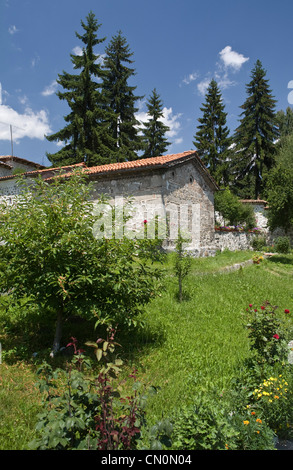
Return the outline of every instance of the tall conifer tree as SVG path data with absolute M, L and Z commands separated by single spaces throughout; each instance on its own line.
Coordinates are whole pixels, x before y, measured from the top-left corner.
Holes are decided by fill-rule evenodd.
M 199 124 L 194 139 L 194 144 L 200 157 L 209 170 L 211 174 L 219 185 L 227 186 L 229 179 L 229 172 L 228 172 L 230 153 L 230 148 L 232 141 L 229 135 L 230 132 L 226 124 L 227 116 L 220 91 L 216 81 L 212 80 L 208 87 L 205 98 L 205 102 L 200 109 L 203 113 L 202 117 L 198 119 Z
M 233 172 L 236 174 L 235 183 L 238 188 L 238 194 L 242 197 L 250 198 L 251 197 L 256 199 L 260 197 L 265 185 L 265 180 L 269 170 L 273 167 L 274 162 L 275 146 L 274 142 L 278 135 L 278 128 L 276 124 L 275 104 L 276 102 L 273 97 L 266 76 L 266 72 L 263 68 L 261 61 L 258 59 L 252 71 L 250 83 L 246 87 L 246 91 L 248 96 L 245 102 L 241 107 L 243 111 L 241 114 L 240 124 L 235 133 L 234 140 L 236 145 L 233 160 Z
M 161 119 L 163 116 L 163 105 L 159 95 L 155 89 L 154 89 L 147 103 L 148 115 L 149 118 L 147 122 L 143 123 L 143 132 L 144 152 L 143 157 L 154 157 L 162 155 L 166 152 L 168 147 L 170 144 L 167 139 L 165 135 L 170 129 L 163 123 Z
M 109 44 L 105 49 L 106 54 L 104 58 L 102 90 L 105 101 L 105 105 L 111 110 L 110 128 L 113 144 L 111 148 L 115 161 L 134 160 L 138 158 L 136 152 L 142 149 L 142 141 L 139 135 L 139 123 L 134 115 L 138 110 L 135 104 L 138 99 L 143 98 L 134 94 L 137 86 L 131 86 L 129 82 L 135 73 L 134 69 L 127 66 L 133 63 L 132 56 L 134 56 L 120 30 L 115 37 L 114 35 Z
M 66 101 L 71 111 L 64 119 L 67 124 L 63 129 L 47 137 L 49 141 L 58 141 L 66 144 L 56 153 L 47 155 L 52 164 L 56 166 L 85 162 L 89 166 L 111 162 L 111 137 L 108 129 L 109 113 L 102 105 L 102 98 L 100 90 L 101 66 L 98 60 L 100 56 L 94 53 L 94 47 L 103 42 L 105 38 L 98 39 L 97 32 L 101 25 L 97 21 L 94 14 L 90 12 L 86 18 L 86 23 L 80 21 L 84 31 L 82 35 L 76 33 L 77 38 L 83 42 L 82 55 L 70 54 L 74 70 L 80 70 L 80 74 L 72 74 L 65 72 L 59 75 L 57 81 L 65 91 L 58 91 L 57 95 L 60 99 Z

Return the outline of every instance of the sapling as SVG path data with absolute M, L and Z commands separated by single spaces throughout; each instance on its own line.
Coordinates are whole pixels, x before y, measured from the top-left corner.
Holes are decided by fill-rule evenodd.
M 179 231 L 177 240 L 176 244 L 175 267 L 174 265 L 176 275 L 178 280 L 178 296 L 180 303 L 183 299 L 183 294 L 182 285 L 183 279 L 187 276 L 190 271 L 191 265 L 191 258 L 189 254 L 187 254 L 184 248 L 184 243 L 186 243 L 188 239 L 184 239 Z

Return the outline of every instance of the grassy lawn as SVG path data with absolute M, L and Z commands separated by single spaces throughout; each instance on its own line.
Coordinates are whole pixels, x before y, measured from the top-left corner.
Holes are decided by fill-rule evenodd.
M 217 272 L 221 268 L 253 258 L 253 253 L 249 252 L 228 253 L 224 252 L 213 258 L 193 259 L 191 272 L 184 282 L 185 300 L 180 303 L 176 300 L 177 286 L 176 279 L 172 271 L 172 256 L 169 256 L 164 266 L 166 273 L 166 289 L 151 303 L 147 306 L 142 317 L 146 326 L 130 336 L 124 335 L 116 340 L 124 345 L 122 350 L 126 366 L 125 375 L 135 366 L 138 371 L 138 378 L 143 382 L 160 388 L 158 394 L 149 400 L 147 411 L 149 420 L 155 422 L 163 416 L 167 416 L 176 407 L 183 403 L 191 402 L 198 391 L 206 391 L 215 387 L 219 391 L 226 388 L 241 363 L 248 353 L 247 333 L 242 322 L 242 314 L 250 303 L 259 306 L 266 300 L 279 307 L 281 318 L 286 322 L 293 339 L 293 325 L 292 316 L 284 316 L 285 307 L 293 311 L 293 255 L 277 256 L 265 260 L 259 265 L 250 265 L 234 272 Z M 40 405 L 39 397 L 34 387 L 35 376 L 33 366 L 24 362 L 13 364 L 4 361 L 0 367 L 0 449 L 25 449 L 28 442 L 33 438 L 35 417 Z

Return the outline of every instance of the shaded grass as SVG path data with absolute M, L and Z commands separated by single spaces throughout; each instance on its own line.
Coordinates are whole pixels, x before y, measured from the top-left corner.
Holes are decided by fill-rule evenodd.
M 10 366 L 3 364 L 0 365 L 0 420 L 1 424 L 0 429 L 0 450 L 25 450 L 29 441 L 33 439 L 35 434 L 36 417 L 37 413 L 41 411 L 40 395 L 34 384 L 36 379 L 34 372 L 28 365 L 20 363 Z

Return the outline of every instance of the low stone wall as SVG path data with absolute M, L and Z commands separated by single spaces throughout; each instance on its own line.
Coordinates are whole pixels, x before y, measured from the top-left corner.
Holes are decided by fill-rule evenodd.
M 257 234 L 250 232 L 242 232 L 220 231 L 215 231 L 215 239 L 214 237 L 216 251 L 217 250 L 223 251 L 225 248 L 231 251 L 246 250 L 250 249 L 252 241 Z

